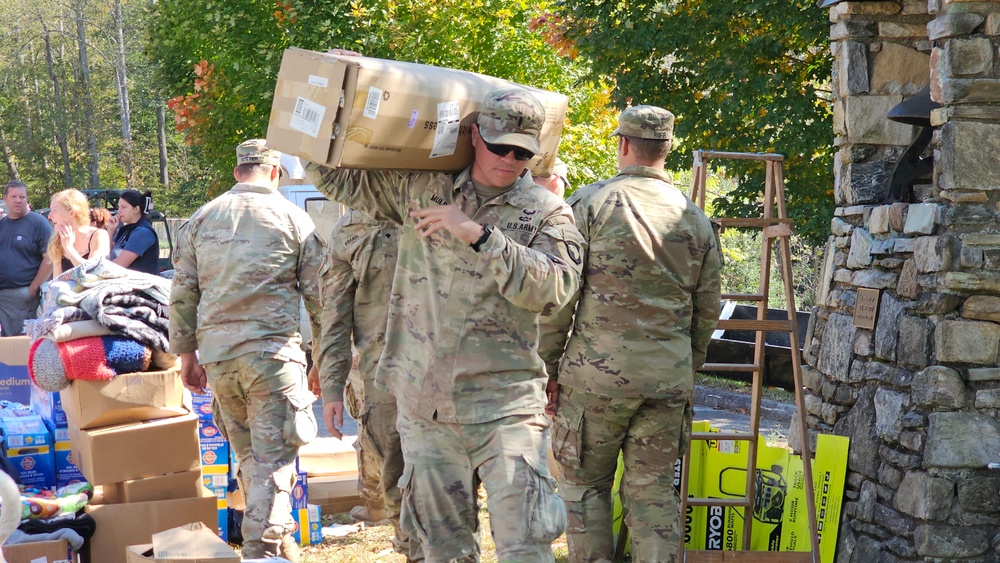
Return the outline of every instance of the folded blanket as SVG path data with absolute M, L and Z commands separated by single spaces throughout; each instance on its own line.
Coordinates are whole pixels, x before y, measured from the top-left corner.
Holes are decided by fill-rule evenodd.
M 114 335 L 90 337 L 57 343 L 45 338 L 35 341 L 29 351 L 28 367 L 31 378 L 41 389 L 48 391 L 56 391 L 69 387 L 69 380 L 104 380 L 111 379 L 122 373 L 131 373 L 148 370 L 152 356 L 150 350 L 141 344 L 131 339 Z
M 170 280 L 124 268 L 103 258 L 98 260 L 84 262 L 50 283 L 43 297 L 42 315 L 37 319 L 26 321 L 27 334 L 35 339 L 43 337 L 67 322 L 92 319 L 119 335 L 130 337 L 149 347 L 165 351 L 167 346 Z
M 88 337 L 108 335 L 113 334 L 108 328 L 93 320 L 64 322 L 44 336 L 58 343 Z

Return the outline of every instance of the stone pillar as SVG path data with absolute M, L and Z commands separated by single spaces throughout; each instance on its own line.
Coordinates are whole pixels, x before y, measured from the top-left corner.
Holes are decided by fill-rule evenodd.
M 898 2 L 845 2 L 831 7 L 831 46 L 835 59 L 833 72 L 836 212 L 832 224 L 818 309 L 807 341 L 805 373 L 810 430 L 851 436 L 848 483 L 838 545 L 837 562 L 918 561 L 1000 561 L 1000 477 L 1000 472 L 986 469 L 987 462 L 1000 461 L 1000 59 L 1000 1 L 906 0 Z M 891 107 L 929 83 L 933 100 L 944 106 L 932 113 L 934 176 L 914 190 L 918 203 L 888 202 L 887 175 L 914 134 L 912 127 L 889 122 L 884 116 Z M 879 316 L 874 330 L 854 327 L 853 310 L 859 287 L 880 290 Z

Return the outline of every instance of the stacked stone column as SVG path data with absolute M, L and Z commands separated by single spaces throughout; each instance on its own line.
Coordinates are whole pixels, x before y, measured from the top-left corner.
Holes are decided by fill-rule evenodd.
M 822 286 L 805 351 L 807 396 L 810 430 L 850 436 L 849 473 L 837 561 L 1000 561 L 1000 472 L 986 469 L 987 462 L 1000 461 L 1000 92 L 1000 1 L 905 0 L 898 2 L 844 2 L 830 8 L 834 107 L 836 216 L 831 225 Z M 888 110 L 930 82 L 932 98 L 943 106 L 931 114 L 935 134 L 927 154 L 935 160 L 933 176 L 915 186 L 916 203 L 888 202 L 888 175 L 915 133 L 915 128 L 886 120 Z M 881 290 L 878 319 L 874 330 L 855 327 L 853 312 L 859 287 Z

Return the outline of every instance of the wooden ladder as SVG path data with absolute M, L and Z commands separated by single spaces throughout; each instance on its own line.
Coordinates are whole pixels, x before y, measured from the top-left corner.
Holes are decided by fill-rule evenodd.
M 761 217 L 712 219 L 723 227 L 761 228 L 763 237 L 758 292 L 753 294 L 723 294 L 722 299 L 757 303 L 757 320 L 720 320 L 718 328 L 722 330 L 751 331 L 756 333 L 753 364 L 705 364 L 702 370 L 716 372 L 752 372 L 750 427 L 748 432 L 692 433 L 691 440 L 726 440 L 746 442 L 748 457 L 744 498 L 688 498 L 690 448 L 684 458 L 681 481 L 681 515 L 686 515 L 688 506 L 741 507 L 745 510 L 741 551 L 689 551 L 681 544 L 679 561 L 694 562 L 801 562 L 820 563 L 819 541 L 817 531 L 817 515 L 814 495 L 812 465 L 804 399 L 794 292 L 792 281 L 790 241 L 792 222 L 786 215 L 782 163 L 783 155 L 775 154 L 694 151 L 694 160 L 691 199 L 704 210 L 706 203 L 707 160 L 722 159 L 763 161 L 767 167 L 763 194 L 763 212 Z M 765 360 L 765 336 L 767 332 L 789 333 L 796 404 L 802 444 L 802 458 L 810 535 L 810 552 L 782 552 L 750 551 L 751 532 L 753 521 L 758 439 L 760 428 L 760 410 Z M 780 269 L 786 297 L 787 320 L 767 320 L 772 251 L 774 241 L 779 245 Z

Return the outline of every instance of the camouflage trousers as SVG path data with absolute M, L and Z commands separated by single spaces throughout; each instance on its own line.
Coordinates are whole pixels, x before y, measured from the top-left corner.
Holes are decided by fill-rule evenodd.
M 407 534 L 400 529 L 399 518 L 401 495 L 398 482 L 403 473 L 404 463 L 399 434 L 396 428 L 397 418 L 396 397 L 378 389 L 370 381 L 364 383 L 364 394 L 361 402 L 351 407 L 351 415 L 358 421 L 358 436 L 354 446 L 358 453 L 359 483 L 359 493 L 369 508 L 384 509 L 395 532 L 394 545 L 399 552 L 408 555 L 417 553 L 417 546 L 411 546 Z M 353 392 L 351 380 L 345 392 L 349 397 Z
M 245 496 L 246 506 L 241 530 L 244 538 L 243 557 L 260 558 L 278 555 L 282 537 L 295 529 L 291 513 L 290 493 L 296 479 L 294 463 L 300 447 L 308 437 L 308 417 L 316 425 L 310 404 L 316 399 L 308 390 L 304 365 L 282 361 L 267 354 L 251 353 L 229 360 L 205 365 L 208 382 L 213 392 L 213 415 L 221 431 L 229 440 L 239 464 L 238 480 Z
M 624 472 L 619 486 L 626 512 L 625 520 L 631 535 L 631 553 L 634 561 L 675 562 L 683 536 L 679 516 L 679 498 L 674 486 L 675 462 L 686 450 L 689 440 L 692 413 L 687 396 L 663 399 L 621 398 L 605 397 L 562 386 L 554 421 L 553 454 L 562 467 L 558 490 L 565 500 L 568 514 L 567 538 L 571 563 L 613 562 L 612 502 L 611 493 L 620 451 L 623 458 Z
M 479 424 L 454 424 L 438 422 L 401 409 L 398 422 L 405 462 L 404 472 L 399 484 L 402 491 L 401 527 L 419 541 L 427 562 L 478 562 L 480 555 L 477 486 L 480 479 L 487 492 L 487 503 L 498 562 L 554 562 L 551 542 L 565 530 L 566 514 L 562 500 L 555 492 L 555 480 L 549 475 L 545 453 L 549 445 L 548 423 L 543 415 L 514 415 Z

